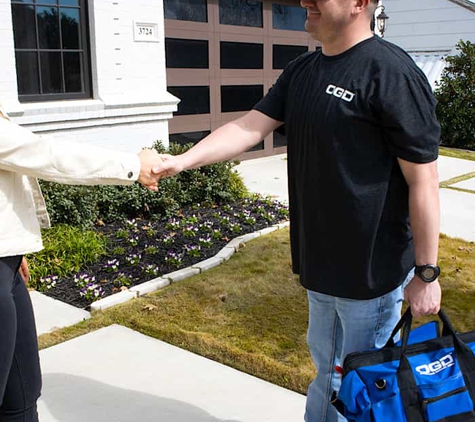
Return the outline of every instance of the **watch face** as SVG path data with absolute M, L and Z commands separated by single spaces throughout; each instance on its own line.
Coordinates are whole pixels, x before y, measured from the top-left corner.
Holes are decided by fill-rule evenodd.
M 422 272 L 422 276 L 423 278 L 428 280 L 433 279 L 436 277 L 436 273 L 435 269 L 431 267 L 426 267 Z

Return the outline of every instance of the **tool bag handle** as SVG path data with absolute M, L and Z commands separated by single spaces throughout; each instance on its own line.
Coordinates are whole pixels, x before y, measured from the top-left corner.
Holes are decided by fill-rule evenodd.
M 424 414 L 419 397 L 418 389 L 411 366 L 406 354 L 412 322 L 412 314 L 409 307 L 396 326 L 392 334 L 393 337 L 402 327 L 401 352 L 400 364 L 397 373 L 398 384 L 406 412 L 406 415 L 409 422 L 421 422 L 425 421 Z M 441 309 L 438 314 L 439 318 L 443 323 L 443 331 L 447 336 L 451 336 L 454 348 L 454 352 L 472 401 L 475 405 L 475 357 L 470 347 L 463 342 L 457 334 L 445 312 Z
M 398 334 L 404 325 L 412 326 L 412 317 L 411 310 L 412 309 L 408 308 L 396 325 L 391 334 L 387 342 L 383 348 L 387 348 L 396 347 L 394 339 Z M 442 310 L 443 316 L 439 316 L 443 323 L 442 328 L 442 333 L 438 332 L 438 337 L 442 336 L 442 337 L 446 336 L 451 335 L 454 330 L 452 324 L 445 314 Z M 408 330 L 407 334 L 409 340 L 409 334 L 411 330 Z

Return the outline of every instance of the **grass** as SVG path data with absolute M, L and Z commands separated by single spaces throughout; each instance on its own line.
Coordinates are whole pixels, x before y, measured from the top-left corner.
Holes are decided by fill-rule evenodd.
M 465 150 L 452 148 L 440 147 L 439 153 L 444 156 L 468 160 L 475 161 L 475 151 Z
M 40 336 L 40 348 L 46 348 L 113 323 L 117 323 L 220 362 L 303 394 L 315 373 L 305 342 L 307 322 L 307 303 L 305 291 L 291 273 L 288 229 L 284 229 L 252 241 L 226 263 L 200 275 L 170 286 L 153 294 L 93 315 L 91 319 L 80 324 Z M 442 269 L 441 283 L 444 291 L 443 305 L 458 331 L 475 330 L 475 244 L 441 235 L 440 252 L 440 262 Z
M 442 188 L 451 188 L 451 185 L 467 180 L 471 179 L 471 178 L 475 177 L 475 172 L 471 172 L 463 175 L 457 176 L 448 180 L 442 182 L 438 185 Z M 463 189 L 459 189 L 463 191 L 467 191 L 468 190 Z M 456 189 L 458 188 L 454 188 L 452 189 Z
M 78 271 L 83 265 L 94 262 L 102 255 L 106 253 L 106 241 L 104 237 L 98 233 L 92 230 L 84 230 L 79 228 L 66 225 L 57 225 L 50 229 L 42 231 L 44 250 L 27 256 L 30 268 L 31 276 L 31 280 L 35 281 L 43 277 L 53 274 L 62 277 Z

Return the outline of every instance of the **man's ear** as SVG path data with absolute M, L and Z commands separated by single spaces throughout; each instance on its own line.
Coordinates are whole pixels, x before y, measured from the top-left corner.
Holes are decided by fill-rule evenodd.
M 371 0 L 354 0 L 353 10 L 355 14 L 359 14 L 364 12 L 371 8 Z

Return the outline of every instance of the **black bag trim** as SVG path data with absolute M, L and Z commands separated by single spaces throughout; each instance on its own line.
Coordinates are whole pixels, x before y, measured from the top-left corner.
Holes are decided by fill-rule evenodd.
M 401 357 L 400 364 L 397 371 L 397 378 L 402 401 L 405 409 L 407 418 L 409 422 L 425 422 L 424 413 L 419 396 L 418 387 L 408 359 L 408 340 L 412 322 L 412 314 L 409 308 L 401 319 L 402 323 L 402 338 L 400 350 Z M 440 310 L 438 314 L 444 325 L 443 331 L 451 334 L 442 339 L 448 338 L 452 342 L 454 349 L 454 353 L 464 378 L 465 384 L 471 397 L 473 409 L 475 394 L 474 388 L 475 382 L 475 356 L 471 349 L 463 342 L 455 331 L 450 321 L 444 311 Z
M 400 360 L 401 356 L 401 345 L 390 349 L 385 349 L 373 350 L 362 352 L 354 352 L 347 355 L 344 361 L 343 369 L 345 374 L 360 367 L 377 365 L 394 360 Z M 437 350 L 443 348 L 454 347 L 452 335 L 429 340 L 422 343 L 407 346 L 406 356 L 411 356 L 425 353 Z M 459 334 L 457 335 L 464 343 L 475 343 L 475 331 Z
M 468 412 L 445 418 L 440 419 L 435 422 L 474 422 L 475 420 L 475 412 L 471 411 L 473 412 Z
M 390 339 L 382 349 L 351 353 L 345 358 L 343 366 L 344 374 L 362 367 L 373 366 L 395 360 L 400 361 L 396 374 L 398 385 L 408 422 L 425 422 L 425 416 L 419 394 L 419 390 L 408 357 L 444 348 L 453 348 L 458 363 L 471 399 L 474 410 L 469 412 L 440 419 L 436 422 L 475 422 L 475 354 L 467 344 L 475 342 L 475 331 L 462 334 L 456 333 L 450 321 L 444 311 L 440 310 L 438 315 L 443 324 L 442 337 L 440 337 L 411 345 L 407 345 L 412 323 L 412 315 L 409 307 L 394 329 Z M 394 347 L 393 337 L 402 329 L 401 346 Z M 336 395 L 331 401 L 340 412 L 341 404 Z

